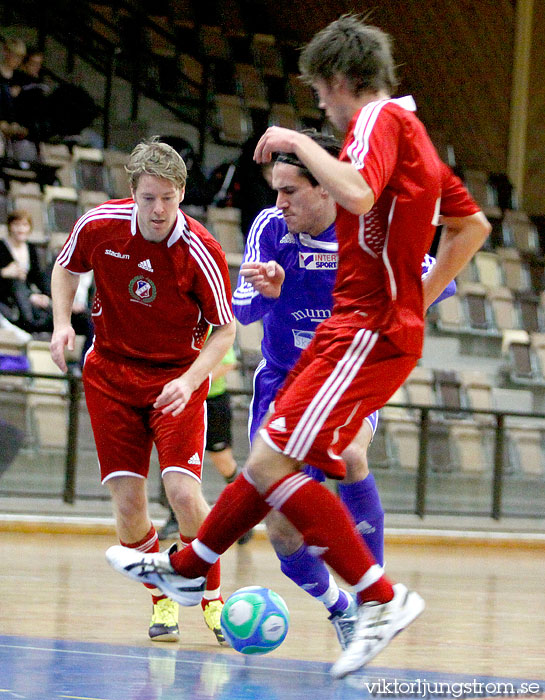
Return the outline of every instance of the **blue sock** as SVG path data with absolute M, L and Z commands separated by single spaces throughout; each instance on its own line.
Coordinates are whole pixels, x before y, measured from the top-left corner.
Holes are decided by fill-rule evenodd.
M 384 512 L 373 474 L 369 474 L 365 479 L 358 482 L 338 485 L 339 496 L 348 509 L 356 523 L 357 528 L 379 565 L 383 567 L 384 559 Z
M 281 563 L 281 569 L 284 574 L 305 591 L 322 602 L 330 612 L 343 611 L 349 606 L 349 598 L 344 591 L 340 590 L 323 561 L 319 558 L 311 554 L 304 543 L 295 553 L 285 556 L 276 553 Z

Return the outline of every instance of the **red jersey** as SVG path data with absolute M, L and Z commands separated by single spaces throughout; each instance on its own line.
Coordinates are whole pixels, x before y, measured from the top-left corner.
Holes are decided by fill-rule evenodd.
M 404 352 L 420 355 L 422 346 L 424 320 L 421 272 L 422 261 L 433 240 L 438 214 L 464 217 L 479 211 L 479 207 L 469 195 L 460 181 L 440 159 L 423 125 L 414 114 L 414 101 L 410 98 L 380 100 L 364 106 L 351 120 L 340 157 L 354 166 L 361 174 L 374 193 L 376 203 L 366 215 L 357 216 L 338 206 L 336 225 L 339 253 L 337 280 L 334 292 L 334 314 L 339 322 L 377 330 L 385 334 Z
M 143 238 L 137 226 L 137 204 L 131 199 L 109 201 L 89 211 L 77 221 L 57 260 L 59 264 L 71 272 L 80 273 L 93 269 L 97 289 L 92 311 L 96 334 L 95 347 L 97 351 L 152 363 L 185 366 L 193 362 L 203 345 L 210 325 L 225 325 L 232 320 L 230 279 L 224 254 L 219 244 L 199 222 L 178 211 L 177 220 L 172 232 L 162 242 L 150 242 Z

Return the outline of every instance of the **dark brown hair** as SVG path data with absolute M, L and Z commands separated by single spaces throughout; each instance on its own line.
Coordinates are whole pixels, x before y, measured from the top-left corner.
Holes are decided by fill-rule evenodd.
M 302 51 L 299 62 L 299 67 L 302 79 L 308 83 L 313 83 L 318 79 L 330 84 L 336 76 L 340 75 L 348 80 L 356 95 L 366 91 L 375 92 L 383 90 L 392 95 L 398 83 L 395 72 L 395 66 L 392 55 L 392 41 L 390 36 L 378 28 L 367 24 L 357 16 L 352 14 L 345 14 L 316 34 Z

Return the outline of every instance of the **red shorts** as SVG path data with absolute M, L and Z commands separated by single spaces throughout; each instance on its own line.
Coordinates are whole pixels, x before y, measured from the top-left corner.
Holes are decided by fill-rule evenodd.
M 330 477 L 342 479 L 346 472 L 345 464 L 340 455 L 355 437 L 365 417 L 382 407 L 405 380 L 417 363 L 418 357 L 401 352 L 387 337 L 366 329 L 334 325 L 326 320 L 321 326 L 312 342 L 303 353 L 275 398 L 274 412 L 261 432 L 263 439 L 273 448 L 297 460 L 318 467 Z
M 161 471 L 174 470 L 189 474 L 200 482 L 206 430 L 206 417 L 204 404 L 209 387 L 209 380 L 205 381 L 193 394 L 190 401 L 181 414 L 175 417 L 153 408 L 153 404 L 165 384 L 183 374 L 185 368 L 157 367 L 143 363 L 108 358 L 92 350 L 87 355 L 83 371 L 83 380 L 87 405 L 91 421 L 100 467 L 102 483 L 115 476 L 134 475 L 147 478 L 152 447 L 156 445 Z

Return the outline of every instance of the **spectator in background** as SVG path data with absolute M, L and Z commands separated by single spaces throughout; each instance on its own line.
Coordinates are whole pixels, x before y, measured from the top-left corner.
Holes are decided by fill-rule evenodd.
M 0 313 L 15 325 L 29 333 L 52 333 L 53 323 L 50 293 L 50 272 L 42 260 L 37 246 L 28 240 L 32 230 L 32 217 L 26 210 L 16 210 L 7 217 L 8 235 L 6 239 L 0 241 Z M 75 308 L 72 318 L 77 335 L 84 335 L 89 345 L 93 333 L 89 309 Z
M 14 80 L 15 84 L 23 87 L 30 84 L 43 84 L 42 73 L 44 58 L 43 51 L 36 47 L 29 47 L 19 68 L 14 71 Z
M 51 300 L 49 294 L 49 284 L 46 270 L 41 262 L 37 247 L 28 241 L 32 228 L 32 217 L 26 210 L 18 210 L 11 213 L 7 219 L 8 237 L 0 242 L 0 310 L 7 319 L 28 332 L 37 332 L 50 330 L 52 326 Z
M 43 81 L 42 70 L 44 55 L 40 48 L 32 47 L 28 49 L 20 68 L 14 72 L 13 81 L 19 91 L 14 100 L 15 116 L 17 122 L 27 128 L 29 140 L 37 143 L 47 138 L 50 131 L 47 100 L 50 90 L 49 86 Z
M 3 42 L 0 58 L 0 131 L 7 142 L 25 138 L 29 131 L 16 120 L 16 114 L 15 101 L 20 93 L 20 87 L 14 79 L 14 73 L 21 65 L 26 54 L 26 47 L 22 40 L 10 37 Z

